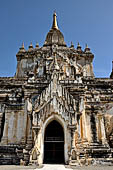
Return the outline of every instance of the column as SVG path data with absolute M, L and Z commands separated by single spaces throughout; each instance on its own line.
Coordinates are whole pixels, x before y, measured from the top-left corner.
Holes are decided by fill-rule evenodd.
M 91 115 L 90 111 L 89 113 L 86 113 L 86 122 L 87 134 L 87 138 L 89 143 L 92 143 L 93 141 L 93 136 L 91 128 L 91 122 L 90 115 L 91 117 L 90 113 Z
M 1 140 L 1 144 L 3 145 L 7 145 L 8 143 L 8 113 L 6 113 L 5 123 L 4 128 L 3 136 Z
M 101 113 L 98 117 L 99 121 L 98 119 L 99 123 L 100 130 L 99 128 L 98 130 L 99 136 L 98 134 L 99 140 L 101 140 L 102 144 L 107 144 L 107 141 L 105 131 L 104 123 L 104 119 L 102 114 Z
M 2 122 L 3 114 L 4 113 L 0 112 L 0 138 L 1 140 L 2 130 Z
M 75 126 L 72 130 L 72 148 L 75 148 Z

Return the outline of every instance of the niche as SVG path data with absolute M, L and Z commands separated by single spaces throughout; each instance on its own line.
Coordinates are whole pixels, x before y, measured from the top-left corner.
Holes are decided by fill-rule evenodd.
M 76 151 L 74 149 L 72 152 L 72 160 L 77 160 L 77 158 Z

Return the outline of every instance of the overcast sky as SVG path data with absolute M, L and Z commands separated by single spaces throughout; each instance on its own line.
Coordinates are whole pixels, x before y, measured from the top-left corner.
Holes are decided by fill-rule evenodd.
M 109 77 L 112 69 L 113 51 L 113 0 L 0 0 L 0 76 L 14 76 L 16 69 L 16 55 L 23 41 L 25 43 L 25 47 L 27 50 L 31 41 L 34 47 L 37 41 L 41 47 L 45 41 L 46 33 L 50 30 L 52 23 L 53 13 L 55 9 L 57 13 L 57 18 L 59 27 L 64 36 L 65 41 L 68 47 L 72 41 L 76 49 L 78 41 L 84 50 L 86 42 L 95 56 L 93 63 L 95 76 L 98 77 Z

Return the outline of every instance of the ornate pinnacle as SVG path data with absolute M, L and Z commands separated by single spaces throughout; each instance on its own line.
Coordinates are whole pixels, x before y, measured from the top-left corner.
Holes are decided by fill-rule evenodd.
M 25 50 L 24 46 L 24 42 L 23 41 L 22 45 L 19 50 L 20 52 L 24 52 Z
M 78 41 L 77 49 L 80 50 L 81 50 L 81 47 Z
M 86 52 L 90 52 L 90 49 L 86 43 L 85 53 Z
M 74 45 L 73 42 L 71 40 L 71 46 L 73 49 Z
M 79 41 L 77 46 L 80 47 L 81 47 Z
M 57 23 L 57 19 L 56 16 L 57 18 L 56 12 L 54 12 L 53 17 L 53 22 L 52 29 L 58 29 Z
M 32 41 L 29 46 L 29 49 L 33 48 Z
M 88 48 L 88 44 L 86 44 L 86 48 Z
M 79 43 L 78 41 L 77 50 L 81 51 L 81 47 Z
M 36 44 L 36 48 L 40 47 L 39 46 L 38 41 Z
M 24 50 L 24 43 L 23 41 L 21 49 L 22 47 Z

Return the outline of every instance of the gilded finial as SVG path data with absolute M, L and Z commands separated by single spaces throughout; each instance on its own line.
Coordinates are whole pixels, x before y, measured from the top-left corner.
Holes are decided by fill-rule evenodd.
M 90 47 L 89 49 L 88 44 L 86 44 L 85 52 L 90 52 Z
M 29 46 L 29 49 L 32 49 L 33 48 L 32 41 Z
M 22 48 L 24 49 L 24 41 L 22 44 Z
M 80 43 L 78 41 L 78 45 L 80 48 Z
M 88 44 L 86 42 L 86 48 L 88 48 Z
M 77 50 L 80 51 L 81 51 L 81 47 L 78 41 Z
M 56 10 L 53 15 L 53 22 L 52 29 L 58 29 L 57 23 L 57 19 Z
M 74 46 L 72 40 L 71 42 L 71 46 L 73 49 Z
M 24 42 L 23 41 L 22 45 L 19 50 L 20 52 L 24 52 L 25 50 L 24 46 Z
M 38 42 L 36 42 L 36 46 L 34 47 L 38 48 L 39 46 Z

